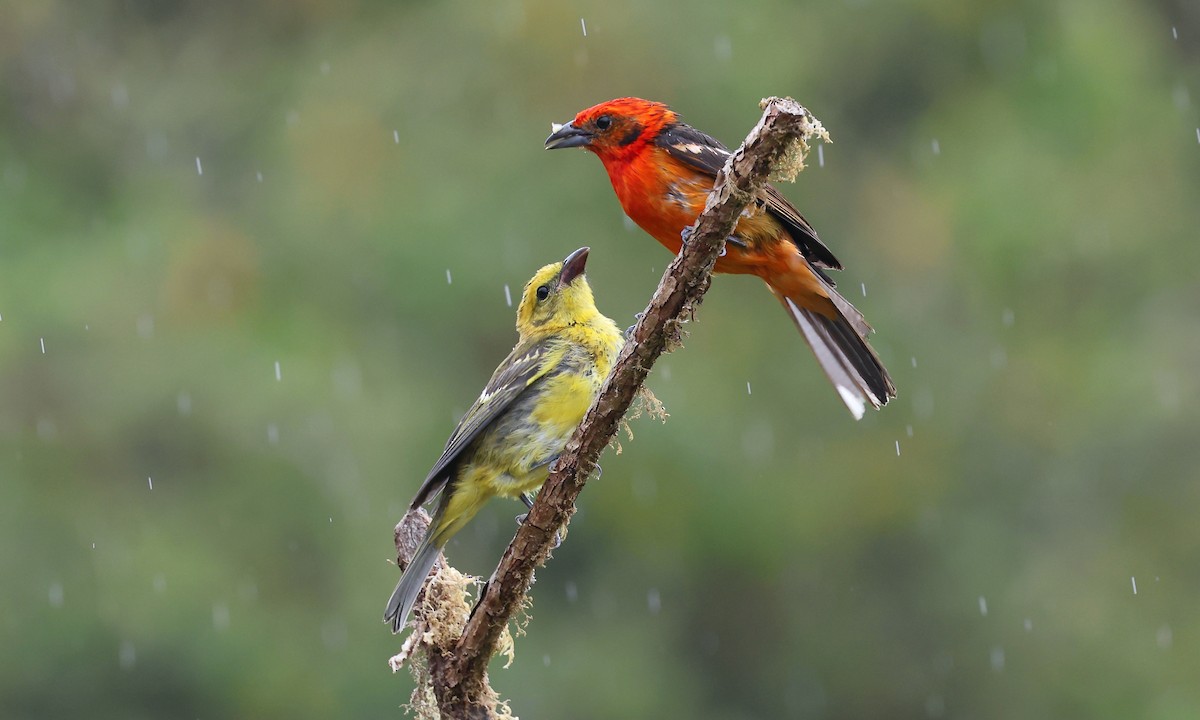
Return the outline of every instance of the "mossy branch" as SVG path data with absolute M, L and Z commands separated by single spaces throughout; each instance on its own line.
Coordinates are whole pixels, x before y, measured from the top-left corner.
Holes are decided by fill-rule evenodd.
M 575 501 L 605 447 L 609 445 L 655 362 L 678 336 L 679 325 L 690 319 L 709 287 L 711 272 L 741 213 L 770 179 L 791 179 L 802 167 L 809 137 L 827 138 L 818 120 L 791 98 L 770 98 L 762 101 L 763 115 L 741 146 L 732 153 L 717 178 L 704 210 L 690 230 L 685 247 L 667 268 L 651 301 L 637 323 L 598 396 L 549 475 L 523 525 L 519 527 L 481 597 L 453 642 L 439 641 L 425 624 L 425 602 L 414 609 L 420 635 L 406 642 L 404 656 L 410 655 L 415 645 L 424 648 L 432 691 L 442 718 L 491 719 L 508 714 L 490 687 L 486 673 L 490 659 L 507 640 L 508 624 L 522 604 L 536 568 L 546 562 L 557 534 L 563 532 L 575 510 Z M 419 522 L 419 515 L 410 512 L 395 533 L 401 563 L 407 559 L 402 538 L 414 536 L 404 523 Z M 438 575 L 425 588 L 435 587 Z

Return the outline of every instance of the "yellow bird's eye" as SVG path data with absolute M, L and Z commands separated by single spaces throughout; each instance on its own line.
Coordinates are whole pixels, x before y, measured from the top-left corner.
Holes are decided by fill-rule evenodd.
M 536 297 L 538 301 L 544 301 L 549 295 L 550 291 L 548 285 L 542 285 L 537 288 L 536 293 Z

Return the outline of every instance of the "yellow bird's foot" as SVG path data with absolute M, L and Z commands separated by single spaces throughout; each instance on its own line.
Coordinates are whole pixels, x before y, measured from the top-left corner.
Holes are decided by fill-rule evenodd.
M 564 535 L 561 531 L 555 533 L 551 547 L 551 550 L 557 549 L 562 543 Z M 518 526 L 524 525 L 528 518 L 528 513 L 524 513 L 516 516 L 515 520 Z
M 636 327 L 636 322 L 641 320 L 644 315 L 643 311 L 635 314 L 635 324 L 630 326 L 626 328 L 623 334 L 626 341 L 630 340 L 632 338 L 633 332 Z

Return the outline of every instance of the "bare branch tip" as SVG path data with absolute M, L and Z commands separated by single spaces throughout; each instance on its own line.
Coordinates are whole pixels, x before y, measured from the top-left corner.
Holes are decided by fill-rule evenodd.
M 397 555 L 397 563 L 402 569 L 407 566 L 424 536 L 431 522 L 429 514 L 422 507 L 408 510 L 394 529 L 394 542 Z
M 807 110 L 791 97 L 786 97 L 771 96 L 766 98 L 761 99 L 759 105 L 760 109 L 765 111 L 769 108 L 773 108 L 775 112 L 797 115 L 808 114 Z

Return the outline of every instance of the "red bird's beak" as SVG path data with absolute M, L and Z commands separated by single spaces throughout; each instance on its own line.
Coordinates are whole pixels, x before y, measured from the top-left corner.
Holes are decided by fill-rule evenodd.
M 575 251 L 565 258 L 560 275 L 560 286 L 568 285 L 576 278 L 584 274 L 585 267 L 590 247 L 583 247 Z
M 575 126 L 570 123 L 563 125 L 552 124 L 552 134 L 545 140 L 545 149 L 555 149 L 581 147 L 589 145 L 593 138 L 592 134 Z

